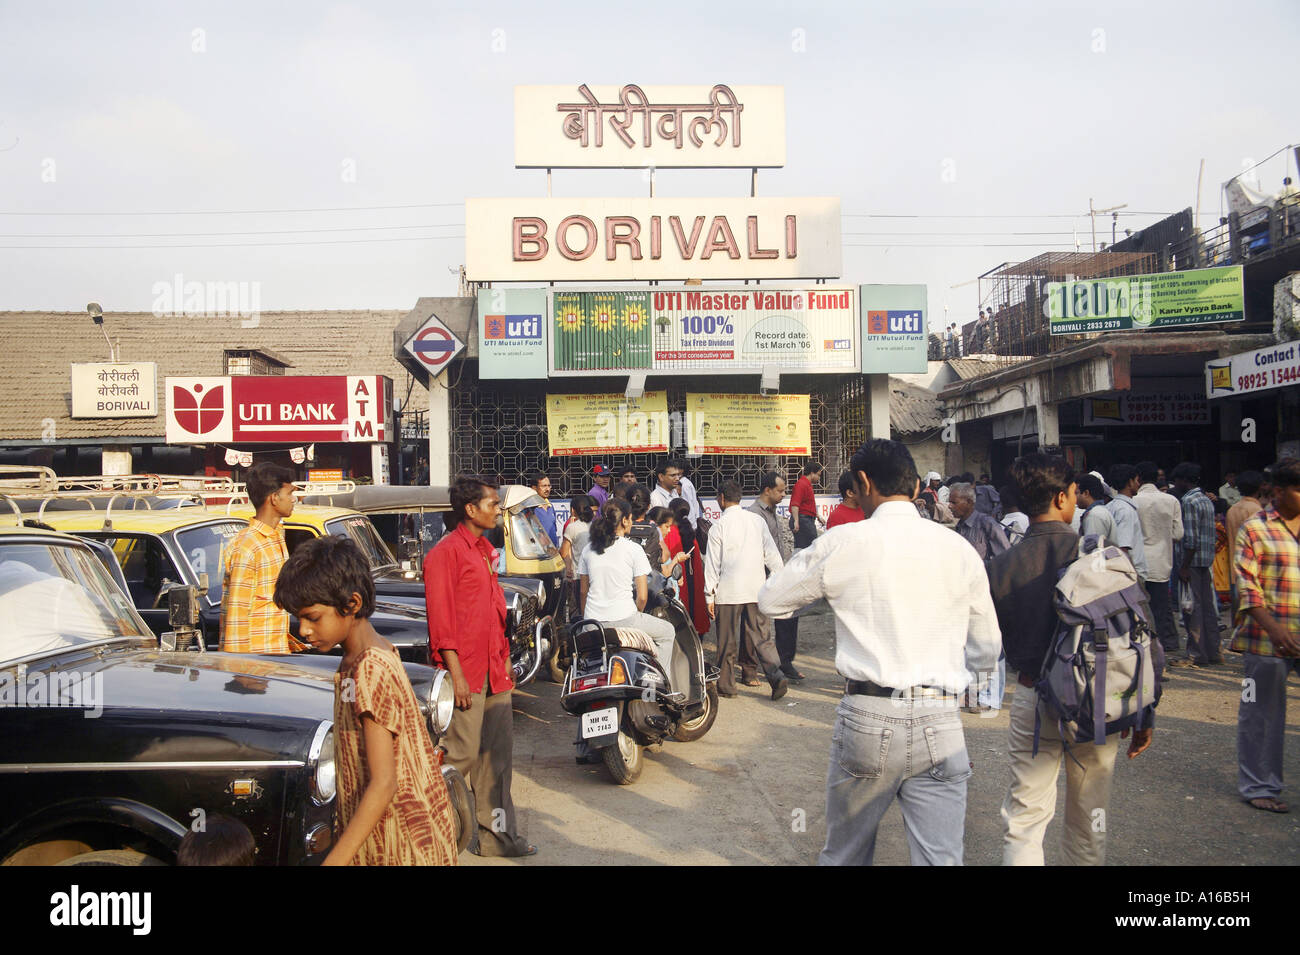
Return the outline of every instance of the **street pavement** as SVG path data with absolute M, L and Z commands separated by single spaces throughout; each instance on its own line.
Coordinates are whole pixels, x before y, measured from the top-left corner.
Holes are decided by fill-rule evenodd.
M 774 704 L 767 688 L 742 688 L 739 697 L 722 700 L 717 721 L 708 735 L 693 743 L 668 743 L 647 752 L 641 779 L 631 786 L 615 786 L 602 766 L 578 766 L 573 756 L 577 721 L 560 710 L 558 685 L 539 681 L 515 693 L 514 797 L 523 834 L 539 846 L 539 856 L 525 860 L 480 859 L 465 853 L 462 865 L 623 865 L 628 864 L 813 865 L 825 839 L 825 778 L 834 712 L 843 690 L 835 669 L 833 616 L 821 613 L 801 620 L 799 667 L 809 679 Z M 1285 776 L 1293 812 L 1285 816 L 1248 808 L 1236 795 L 1236 714 L 1241 692 L 1241 657 L 1228 653 L 1225 667 L 1173 671 L 1160 704 L 1152 748 L 1133 761 L 1121 750 L 1108 818 L 1108 865 L 1295 865 L 1300 858 L 1300 684 L 1289 683 Z M 962 716 L 974 774 L 969 783 L 965 846 L 967 865 L 998 865 L 1002 838 L 999 810 L 1010 780 L 1006 757 L 1008 710 L 989 716 Z M 905 865 L 909 860 L 901 815 L 895 803 L 879 827 L 876 864 Z M 1048 830 L 1045 849 L 1048 864 L 1058 863 L 1061 819 L 1059 811 Z M 1017 683 L 1009 678 L 1007 705 Z

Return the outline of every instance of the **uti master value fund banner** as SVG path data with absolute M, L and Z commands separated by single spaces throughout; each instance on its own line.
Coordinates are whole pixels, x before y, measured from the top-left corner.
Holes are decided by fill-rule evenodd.
M 621 394 L 548 394 L 546 398 L 546 417 L 550 455 L 561 456 L 628 452 L 641 453 L 667 452 L 668 448 L 669 424 L 666 391 L 648 391 L 639 399 L 630 399 Z
M 688 453 L 693 454 L 765 454 L 806 456 L 810 454 L 810 403 L 808 395 L 771 395 L 697 394 L 687 393 L 688 433 Z

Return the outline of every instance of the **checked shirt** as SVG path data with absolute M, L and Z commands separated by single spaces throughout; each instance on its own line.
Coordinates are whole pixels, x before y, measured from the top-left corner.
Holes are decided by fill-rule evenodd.
M 1236 630 L 1230 648 L 1234 651 L 1277 657 L 1276 649 L 1263 630 L 1247 613 L 1251 608 L 1262 607 L 1292 633 L 1300 632 L 1300 544 L 1274 506 L 1270 506 L 1243 523 L 1236 539 L 1236 564 L 1239 605 Z

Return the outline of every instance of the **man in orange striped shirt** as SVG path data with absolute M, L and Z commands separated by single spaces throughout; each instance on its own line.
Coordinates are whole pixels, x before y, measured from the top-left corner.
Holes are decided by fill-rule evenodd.
M 245 653 L 285 654 L 306 648 L 290 636 L 289 614 L 276 606 L 273 596 L 278 575 L 287 558 L 287 550 L 280 522 L 292 514 L 294 507 L 293 472 L 282 466 L 266 463 L 256 465 L 250 470 L 246 485 L 250 502 L 256 511 L 247 528 L 238 533 L 227 548 L 224 564 L 220 645 L 222 651 Z

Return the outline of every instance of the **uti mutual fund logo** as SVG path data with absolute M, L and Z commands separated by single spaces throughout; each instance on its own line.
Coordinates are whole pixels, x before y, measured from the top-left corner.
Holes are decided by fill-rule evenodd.
M 867 312 L 867 335 L 917 335 L 923 333 L 923 312 L 919 310 L 872 310 Z
M 484 315 L 484 339 L 489 340 L 523 340 L 540 341 L 542 336 L 542 318 L 541 314 L 527 315 L 498 315 Z

